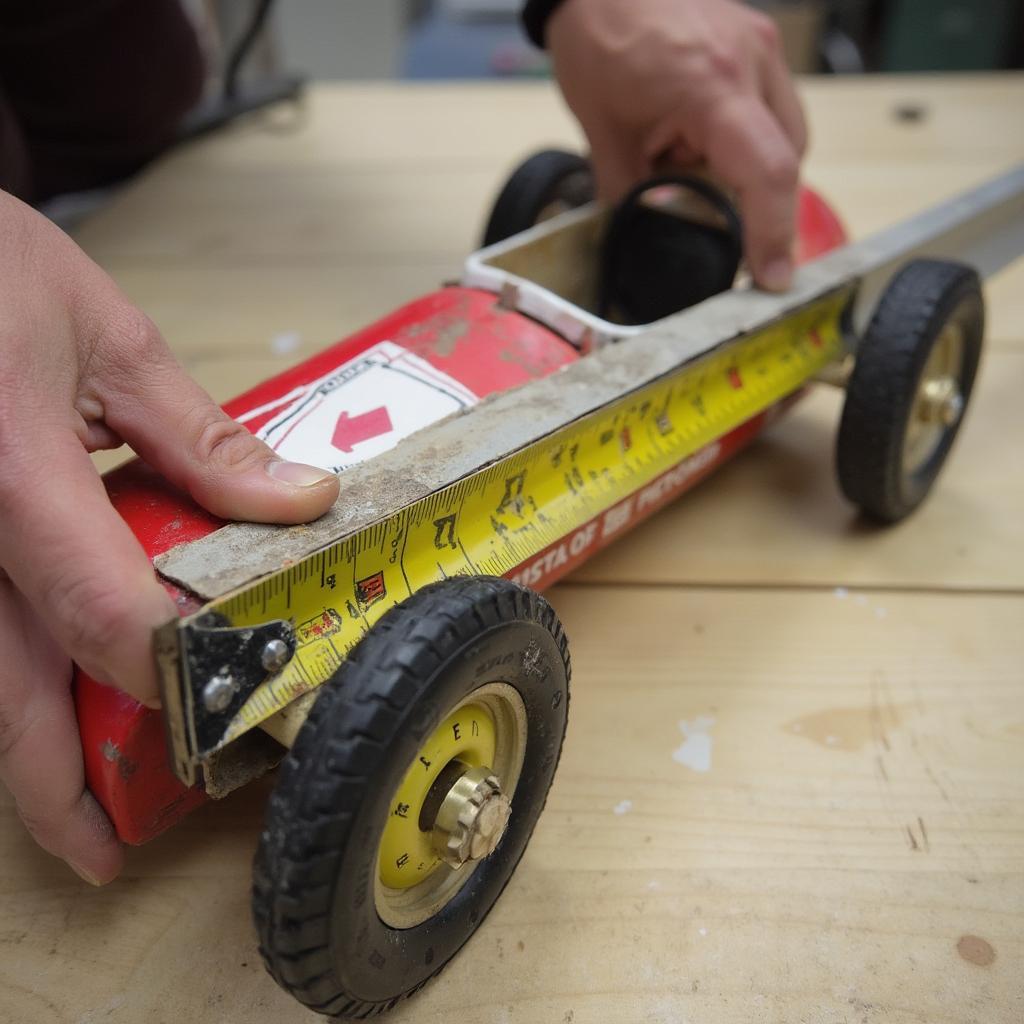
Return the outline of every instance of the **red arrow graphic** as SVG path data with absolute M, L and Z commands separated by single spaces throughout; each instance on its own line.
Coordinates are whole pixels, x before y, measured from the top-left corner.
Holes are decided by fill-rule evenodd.
M 348 411 L 343 411 L 339 416 L 332 439 L 332 445 L 344 452 L 351 453 L 355 445 L 393 431 L 393 426 L 386 407 L 379 407 L 364 413 L 350 418 Z

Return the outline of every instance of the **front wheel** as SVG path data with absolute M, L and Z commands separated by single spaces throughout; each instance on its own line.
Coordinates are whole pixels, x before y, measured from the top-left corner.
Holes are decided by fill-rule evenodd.
M 310 1008 L 335 1017 L 362 1017 L 389 1008 L 437 974 L 474 932 L 511 878 L 541 812 L 558 762 L 565 730 L 570 669 L 566 638 L 552 608 L 538 595 L 506 580 L 469 576 L 424 587 L 377 622 L 322 690 L 282 767 L 270 804 L 254 870 L 253 908 L 265 964 L 281 986 Z

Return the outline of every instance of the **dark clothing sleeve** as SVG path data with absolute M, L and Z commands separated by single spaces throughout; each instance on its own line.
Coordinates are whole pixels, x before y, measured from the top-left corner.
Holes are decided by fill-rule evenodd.
M 0 0 L 0 186 L 26 200 L 37 203 L 55 194 L 99 186 L 129 175 L 164 149 L 173 139 L 182 116 L 198 101 L 204 81 L 203 59 L 195 32 L 179 0 Z
M 545 45 L 545 31 L 548 20 L 563 0 L 527 0 L 522 11 L 522 21 L 527 35 L 536 46 L 543 49 Z

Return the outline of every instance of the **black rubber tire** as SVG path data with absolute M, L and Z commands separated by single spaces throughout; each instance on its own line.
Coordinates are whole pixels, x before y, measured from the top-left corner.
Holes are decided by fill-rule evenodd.
M 592 171 L 589 161 L 581 155 L 561 150 L 543 150 L 528 158 L 512 172 L 494 203 L 483 236 L 483 246 L 495 244 L 538 224 L 545 209 L 560 198 L 569 207 L 579 207 L 593 199 L 595 194 Z
M 466 942 L 494 904 L 515 869 L 543 807 L 560 755 L 566 723 L 570 669 L 567 641 L 555 613 L 541 596 L 515 583 L 488 577 L 458 577 L 421 589 L 378 621 L 322 690 L 283 765 L 269 807 L 254 866 L 253 910 L 264 963 L 279 985 L 311 1009 L 338 1018 L 364 1018 L 389 1009 L 433 978 Z M 513 814 L 502 842 L 442 909 L 422 924 L 406 929 L 390 928 L 378 917 L 374 895 L 379 840 L 394 792 L 424 740 L 460 699 L 494 677 L 498 663 L 500 680 L 515 687 L 524 701 L 527 719 L 525 759 L 513 800 Z
M 984 333 L 984 305 L 979 278 L 974 268 L 953 262 L 918 259 L 901 269 L 886 289 L 858 349 L 855 365 L 849 382 L 837 442 L 836 463 L 839 482 L 844 495 L 868 517 L 883 523 L 894 523 L 908 516 L 927 496 L 943 466 L 964 418 L 980 360 Z M 957 421 L 947 428 L 934 452 L 916 472 L 906 473 L 903 467 L 903 448 L 918 385 L 929 356 L 945 325 L 956 318 L 963 328 L 963 355 L 959 379 L 963 408 Z

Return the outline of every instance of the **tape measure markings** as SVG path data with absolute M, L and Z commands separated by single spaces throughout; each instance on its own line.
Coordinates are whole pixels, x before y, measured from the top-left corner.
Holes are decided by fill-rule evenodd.
M 240 627 L 278 618 L 291 620 L 296 627 L 326 615 L 337 628 L 328 636 L 309 631 L 289 665 L 258 688 L 231 722 L 221 744 L 231 741 L 331 676 L 348 652 L 383 613 L 426 583 L 462 572 L 504 576 L 597 517 L 642 492 L 643 488 L 750 418 L 795 391 L 843 350 L 840 320 L 852 292 L 849 288 L 833 293 L 785 321 L 719 349 L 467 477 L 330 546 L 205 606 Z

